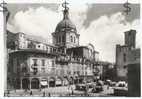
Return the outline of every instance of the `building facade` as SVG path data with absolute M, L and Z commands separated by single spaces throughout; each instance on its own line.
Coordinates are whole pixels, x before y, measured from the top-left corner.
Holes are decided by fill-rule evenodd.
M 140 97 L 141 95 L 141 74 L 140 59 L 140 49 L 134 49 L 128 53 L 127 68 L 128 66 L 128 88 L 129 88 L 128 92 L 128 96 L 135 97 Z
M 72 23 L 69 17 L 69 9 L 65 8 L 63 12 L 64 17 L 62 21 L 58 23 L 56 29 L 54 33 L 52 33 L 53 39 L 53 44 L 50 44 L 46 42 L 47 41 L 37 37 L 28 35 L 24 33 L 12 33 L 9 31 L 7 31 L 7 38 L 8 60 L 7 81 L 8 89 L 38 89 L 44 87 L 53 87 L 57 86 L 73 84 L 82 83 L 85 81 L 89 82 L 93 80 L 94 80 L 94 72 L 96 72 L 95 68 L 94 67 L 95 61 L 98 60 L 98 56 L 99 52 L 95 51 L 93 44 L 89 44 L 86 46 L 80 46 L 79 43 L 79 36 L 80 36 L 77 32 L 76 26 Z
M 135 47 L 136 41 L 135 43 L 136 37 L 136 30 L 129 30 L 131 31 L 127 31 L 123 34 L 125 34 L 125 43 L 126 44 L 122 45 L 117 44 L 116 47 L 116 63 L 117 75 L 119 80 L 126 80 L 127 82 L 128 78 L 128 68 L 132 68 L 128 66 L 129 63 L 131 59 L 135 57 L 133 53 L 137 53 L 137 60 L 140 60 L 140 49 L 139 49 Z M 139 62 L 140 64 L 140 61 Z

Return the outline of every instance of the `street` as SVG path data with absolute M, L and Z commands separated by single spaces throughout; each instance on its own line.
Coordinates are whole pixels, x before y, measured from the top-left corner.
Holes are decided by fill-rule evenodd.
M 11 90 L 9 94 L 5 96 L 12 97 L 27 96 L 27 97 L 31 96 L 40 97 L 55 97 L 62 96 L 60 97 L 64 96 L 62 97 L 67 96 L 67 97 L 70 96 L 86 96 L 84 91 L 80 91 L 73 89 L 73 94 L 71 88 L 67 86 L 61 86 L 59 87 L 54 87 L 46 88 L 41 90 L 37 89 L 33 90 L 35 89 L 29 91 L 28 89 L 28 91 L 22 90 L 18 90 L 14 91 L 16 90 Z M 93 93 L 89 92 L 88 91 L 87 96 L 110 96 L 108 95 L 113 94 L 113 89 L 111 87 L 108 89 L 107 90 L 107 86 L 103 86 L 103 88 L 104 90 L 98 93 Z

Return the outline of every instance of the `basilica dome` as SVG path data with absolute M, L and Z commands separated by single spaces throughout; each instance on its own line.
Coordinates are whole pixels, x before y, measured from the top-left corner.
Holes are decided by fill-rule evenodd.
M 58 32 L 66 30 L 64 29 L 69 30 L 76 33 L 76 27 L 72 22 L 69 17 L 69 10 L 68 12 L 69 8 L 65 7 L 64 11 L 63 12 L 63 20 L 61 21 L 57 24 L 55 32 Z
M 56 28 L 56 32 L 61 31 L 65 29 L 68 29 L 66 30 L 70 29 L 72 31 L 76 31 L 76 26 L 72 23 L 70 19 L 64 19 L 58 23 Z

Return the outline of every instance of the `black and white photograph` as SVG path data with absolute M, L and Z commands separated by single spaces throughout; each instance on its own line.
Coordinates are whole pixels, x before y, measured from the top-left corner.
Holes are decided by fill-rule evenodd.
M 111 3 L 104 0 L 105 2 L 96 3 L 90 0 L 58 0 L 61 2 L 47 3 L 9 3 L 8 0 L 3 0 L 0 4 L 0 13 L 3 13 L 4 31 L 4 58 L 4 72 L 3 76 L 4 85 L 3 96 L 6 97 L 141 97 L 141 56 L 141 52 L 142 36 L 140 28 L 140 0 L 132 1 L 134 0 L 123 0 L 123 2 Z

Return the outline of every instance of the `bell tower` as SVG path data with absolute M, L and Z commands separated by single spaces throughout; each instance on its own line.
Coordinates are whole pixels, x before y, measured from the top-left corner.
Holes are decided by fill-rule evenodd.
M 125 34 L 125 45 L 126 45 L 130 48 L 135 48 L 135 43 L 136 45 L 135 41 L 136 43 L 136 30 L 132 30 L 124 32 Z

